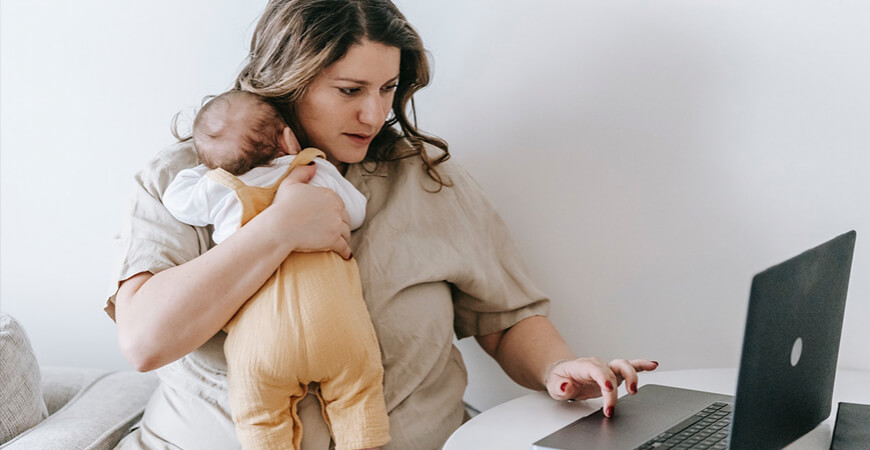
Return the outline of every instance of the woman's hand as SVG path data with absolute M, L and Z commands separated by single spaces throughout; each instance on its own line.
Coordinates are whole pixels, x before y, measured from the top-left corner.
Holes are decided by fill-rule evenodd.
M 584 399 L 603 397 L 603 409 L 605 416 L 611 417 L 617 402 L 617 388 L 625 380 L 629 394 L 637 394 L 638 372 L 655 370 L 658 366 L 657 362 L 646 360 L 633 360 L 617 359 L 605 364 L 596 358 L 580 358 L 576 359 L 559 361 L 551 365 L 546 374 L 545 382 L 548 393 L 555 400 Z
M 291 251 L 333 250 L 346 258 L 350 257 L 349 239 L 350 235 L 349 219 L 341 199 L 331 190 L 305 184 L 314 176 L 315 166 L 295 168 L 281 185 L 272 204 L 221 243 L 188 262 L 156 273 L 142 272 L 121 282 L 115 304 L 115 313 L 121 350 L 130 363 L 140 371 L 149 371 L 174 361 L 200 347 L 219 331 L 248 299 L 261 287 Z
M 277 236 L 294 240 L 294 251 L 304 252 L 333 251 L 346 259 L 351 258 L 350 239 L 350 219 L 343 202 L 337 193 L 329 189 L 307 185 L 316 172 L 316 165 L 296 167 L 280 185 L 272 204 L 269 208 L 274 208 L 284 214 L 280 222 L 284 225 Z
M 494 357 L 509 376 L 520 385 L 533 390 L 546 389 L 552 398 L 558 400 L 583 399 L 603 397 L 604 414 L 610 418 L 617 401 L 617 388 L 625 380 L 630 394 L 637 393 L 637 373 L 658 368 L 658 362 L 646 360 L 630 360 L 618 359 L 605 364 L 596 358 L 576 358 L 554 325 L 545 316 L 532 316 L 524 319 L 505 330 L 477 337 L 478 342 L 487 353 Z

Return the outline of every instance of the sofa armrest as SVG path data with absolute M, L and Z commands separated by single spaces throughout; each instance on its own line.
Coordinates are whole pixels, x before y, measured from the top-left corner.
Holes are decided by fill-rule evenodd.
M 3 450 L 41 449 L 46 450 L 87 449 L 112 449 L 134 423 L 141 417 L 145 406 L 158 383 L 156 375 L 148 373 L 144 374 L 132 371 L 119 371 L 99 375 L 77 393 L 62 407 L 36 426 L 24 432 L 0 447 Z M 72 373 L 80 381 L 92 376 L 93 372 Z M 65 391 L 61 390 L 57 395 L 62 398 Z
M 101 369 L 58 366 L 44 366 L 40 367 L 42 392 L 49 416 L 53 414 L 65 405 L 84 389 L 92 384 L 99 378 L 109 373 L 109 370 Z

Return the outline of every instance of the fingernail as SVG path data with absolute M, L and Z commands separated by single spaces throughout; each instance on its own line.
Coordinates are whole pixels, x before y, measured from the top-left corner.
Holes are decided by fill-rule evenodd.
M 605 381 L 605 386 L 608 391 L 612 391 L 613 390 L 613 386 L 611 382 L 608 380 Z
M 612 406 L 606 409 L 605 415 L 608 417 L 612 417 L 614 409 Z
M 569 383 L 565 382 L 561 384 L 560 389 L 562 392 L 566 392 L 566 391 L 568 384 Z
M 637 393 L 637 383 L 632 383 L 631 386 L 631 390 L 633 393 Z
M 657 366 L 659 365 L 659 362 L 655 361 L 650 361 Z

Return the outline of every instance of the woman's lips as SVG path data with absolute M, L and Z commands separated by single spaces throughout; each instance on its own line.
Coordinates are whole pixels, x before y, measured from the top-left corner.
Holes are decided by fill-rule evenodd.
M 345 137 L 346 136 L 354 142 L 360 145 L 368 145 L 373 139 L 374 135 L 365 135 L 349 133 L 345 133 Z

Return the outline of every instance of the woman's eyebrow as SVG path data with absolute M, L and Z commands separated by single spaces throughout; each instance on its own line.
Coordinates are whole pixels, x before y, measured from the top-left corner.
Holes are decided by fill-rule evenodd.
M 332 80 L 337 81 L 351 82 L 357 84 L 367 86 L 373 84 L 368 81 L 342 77 L 337 77 Z M 384 83 L 385 84 L 390 83 L 395 81 L 399 78 L 398 74 L 392 78 Z

